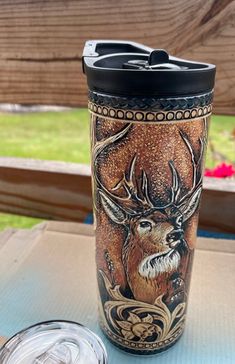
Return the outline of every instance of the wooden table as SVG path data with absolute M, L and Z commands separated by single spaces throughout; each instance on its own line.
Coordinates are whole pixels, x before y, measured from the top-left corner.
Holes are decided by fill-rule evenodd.
M 30 325 L 40 321 L 55 319 L 66 319 L 80 322 L 87 326 L 101 336 L 107 348 L 110 364 L 124 363 L 133 364 L 149 363 L 186 364 L 233 364 L 235 355 L 235 303 L 234 285 L 235 269 L 235 241 L 231 240 L 205 239 L 199 238 L 195 258 L 186 330 L 181 340 L 169 351 L 157 357 L 144 358 L 131 356 L 115 348 L 103 336 L 97 324 L 97 315 L 95 257 L 95 246 L 93 232 L 91 226 L 72 223 L 49 222 L 41 224 L 30 230 L 17 231 L 9 230 L 0 234 L 0 336 L 9 337 L 18 331 Z M 0 339 L 0 346 L 4 340 Z

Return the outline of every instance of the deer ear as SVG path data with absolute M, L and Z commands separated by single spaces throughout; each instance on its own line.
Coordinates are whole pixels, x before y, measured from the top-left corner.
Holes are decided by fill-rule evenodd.
M 106 213 L 112 221 L 118 224 L 124 224 L 127 222 L 128 216 L 127 212 L 124 211 L 117 203 L 113 201 L 114 200 L 107 195 L 107 194 L 100 190 L 98 190 L 100 197 L 102 205 Z
M 183 222 L 187 221 L 195 212 L 197 209 L 199 205 L 202 188 L 202 186 L 199 186 L 193 193 L 190 198 L 185 201 L 180 207 L 180 209 L 183 215 Z

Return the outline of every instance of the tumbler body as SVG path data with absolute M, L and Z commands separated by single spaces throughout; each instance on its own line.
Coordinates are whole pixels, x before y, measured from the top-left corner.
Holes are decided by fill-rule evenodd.
M 209 89 L 196 95 L 151 95 L 147 93 L 142 95 L 105 93 L 91 88 L 89 94 L 89 108 L 91 115 L 92 161 L 94 209 L 96 237 L 96 255 L 99 296 L 100 325 L 104 332 L 113 343 L 123 349 L 135 354 L 153 354 L 167 349 L 179 339 L 184 330 L 192 264 L 195 245 L 205 154 L 207 144 L 209 121 L 211 112 L 213 90 Z M 168 72 L 172 72 L 167 68 L 162 68 Z

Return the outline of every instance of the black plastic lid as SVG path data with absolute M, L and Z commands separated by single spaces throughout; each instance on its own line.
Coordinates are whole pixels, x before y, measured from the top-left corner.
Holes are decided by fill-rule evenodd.
M 180 95 L 187 96 L 205 93 L 213 89 L 216 69 L 215 65 L 203 63 L 193 62 L 171 56 L 164 50 L 160 49 L 153 49 L 134 42 L 103 40 L 92 40 L 86 42 L 83 55 L 83 70 L 87 77 L 88 85 L 90 90 L 111 95 L 124 96 L 165 96 L 172 97 Z

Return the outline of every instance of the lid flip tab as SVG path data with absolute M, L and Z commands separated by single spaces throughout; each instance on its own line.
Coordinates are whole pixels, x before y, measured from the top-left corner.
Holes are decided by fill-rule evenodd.
M 180 69 L 181 67 L 173 63 L 170 63 L 168 53 L 164 50 L 160 49 L 158 50 L 153 50 L 149 55 L 148 60 L 131 60 L 126 63 L 123 64 L 123 68 L 130 69 Z

